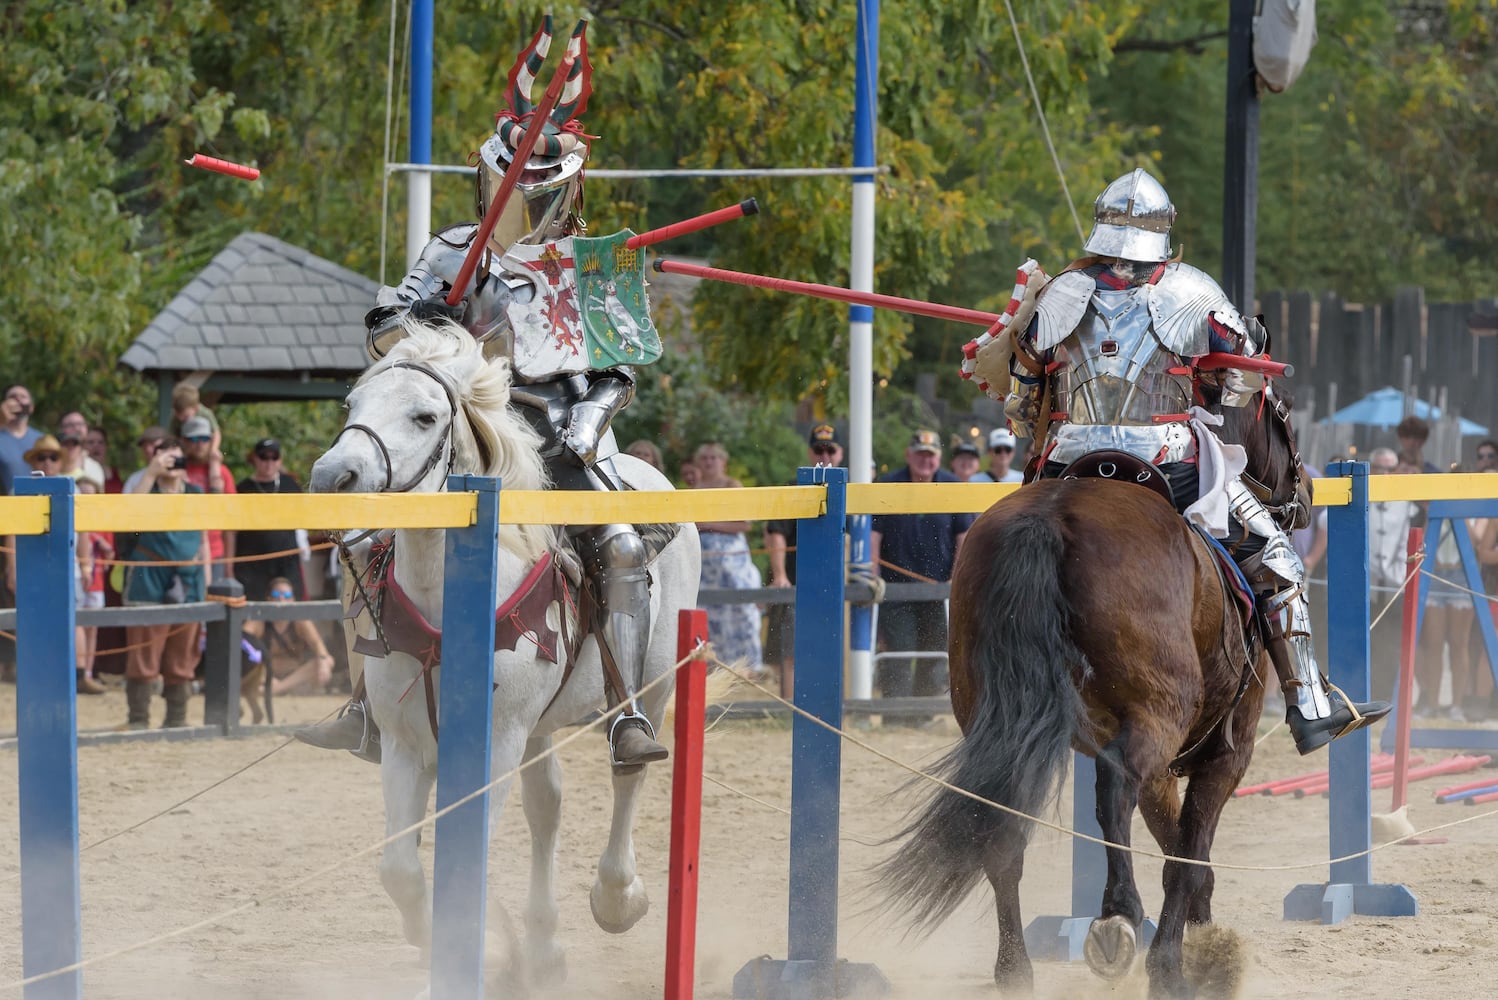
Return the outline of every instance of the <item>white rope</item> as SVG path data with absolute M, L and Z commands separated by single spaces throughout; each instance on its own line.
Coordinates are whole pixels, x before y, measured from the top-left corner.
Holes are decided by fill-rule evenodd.
M 1086 235 L 1079 218 L 1049 128 L 1044 110 L 1021 37 L 1011 0 L 1005 0 L 1005 6 L 1017 46 L 1020 59 L 1037 112 L 1045 142 L 1058 175 L 1067 206 L 1070 212 L 1080 240 L 1085 243 Z
M 1261 866 L 1237 865 L 1214 861 L 1183 858 L 1105 840 L 1029 814 L 968 791 L 890 755 L 804 710 L 750 679 L 735 668 L 714 659 L 715 665 L 734 673 L 742 681 L 811 722 L 859 748 L 924 780 L 970 800 L 1069 837 L 1154 860 L 1225 870 L 1256 872 L 1289 872 L 1329 866 L 1363 857 L 1396 845 L 1405 840 L 1498 815 L 1498 809 L 1417 831 L 1361 851 L 1339 857 L 1285 865 Z
M 542 752 L 496 778 L 487 784 L 413 824 L 322 868 L 227 910 L 193 923 L 42 974 L 0 984 L 0 991 L 14 990 L 80 970 L 178 938 L 220 923 L 292 892 L 340 869 L 349 863 L 374 853 L 399 840 L 435 823 L 441 818 L 516 776 L 529 767 L 557 753 L 564 747 L 613 719 L 614 712 L 605 712 Z M 636 692 L 638 698 L 664 683 L 674 680 L 675 674 L 686 662 L 712 655 L 707 644 L 700 644 L 692 652 Z
M 1382 619 L 1409 586 L 1412 580 L 1422 572 L 1420 568 L 1425 554 L 1423 548 L 1407 560 L 1411 563 L 1411 568 L 1402 583 L 1394 592 L 1386 604 L 1373 619 L 1370 625 L 1370 632 Z

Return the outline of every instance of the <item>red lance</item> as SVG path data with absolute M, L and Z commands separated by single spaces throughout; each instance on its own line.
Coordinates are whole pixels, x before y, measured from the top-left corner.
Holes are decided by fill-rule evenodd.
M 525 171 L 531 155 L 543 133 L 545 124 L 558 102 L 575 58 L 568 56 L 558 65 L 541 101 L 532 114 L 529 123 L 475 236 L 469 251 L 446 299 L 448 306 L 458 306 L 466 292 L 493 231 L 520 177 Z
M 840 287 L 735 271 L 658 258 L 653 263 L 658 271 L 851 303 L 865 305 L 990 328 L 1000 319 L 999 314 L 913 299 L 868 292 L 860 292 Z M 1259 358 L 1212 352 L 1195 359 L 1192 364 L 1199 369 L 1234 369 L 1257 372 L 1276 377 L 1290 377 L 1295 372 L 1292 365 Z

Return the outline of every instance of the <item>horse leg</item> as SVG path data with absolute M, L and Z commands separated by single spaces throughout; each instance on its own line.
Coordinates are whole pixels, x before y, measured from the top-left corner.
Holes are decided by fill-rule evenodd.
M 1021 995 L 1033 993 L 1033 969 L 1025 948 L 1018 887 L 1023 874 L 1023 845 L 1017 852 L 1009 845 L 999 845 L 984 858 L 984 868 L 993 889 L 999 930 L 999 946 L 994 969 L 994 982 L 1001 991 Z
M 1190 997 L 1195 993 L 1182 972 L 1182 946 L 1186 924 L 1210 922 L 1210 899 L 1213 882 L 1210 867 L 1168 860 L 1163 869 L 1164 900 L 1158 928 L 1146 960 L 1152 997 Z M 1181 809 L 1175 856 L 1198 861 L 1210 861 L 1210 850 L 1221 812 L 1247 765 L 1247 755 L 1232 751 L 1198 766 L 1190 779 Z
M 561 766 L 554 755 L 549 755 L 522 770 L 522 804 L 531 835 L 531 864 L 529 894 L 524 923 L 525 929 L 527 966 L 537 984 L 544 987 L 559 987 L 566 979 L 565 951 L 557 939 L 559 915 L 555 884 L 555 863 L 561 814 Z M 530 739 L 525 746 L 525 759 L 529 762 L 552 747 L 551 735 Z
M 649 765 L 633 773 L 613 775 L 614 804 L 609 839 L 599 861 L 596 878 L 590 893 L 590 904 L 594 918 L 599 927 L 609 933 L 620 934 L 630 929 L 648 911 L 649 901 L 643 882 L 637 874 L 632 835 L 637 799 Z
M 1176 851 L 1181 813 L 1181 803 L 1178 789 L 1180 780 L 1167 771 L 1144 783 L 1141 789 L 1140 812 L 1152 834 L 1164 853 L 1173 855 Z M 1203 886 L 1188 902 L 1186 917 L 1188 925 L 1211 924 L 1210 901 L 1215 877 L 1210 869 L 1206 869 Z
M 424 957 L 430 957 L 432 902 L 424 871 L 418 853 L 419 833 L 413 832 L 393 841 L 384 848 L 379 868 L 381 882 L 401 913 L 404 934 L 409 943 L 421 949 Z M 386 818 L 386 836 L 390 837 L 425 818 L 428 799 L 435 781 L 435 770 L 423 768 L 415 752 L 393 741 L 388 741 L 383 749 L 381 772 Z
M 1092 923 L 1084 944 L 1084 955 L 1094 972 L 1107 979 L 1120 978 L 1128 972 L 1136 953 L 1138 933 L 1144 918 L 1143 904 L 1136 887 L 1130 851 L 1110 846 L 1107 850 L 1107 878 L 1099 918 Z M 1139 765 L 1138 758 L 1151 748 L 1131 723 L 1125 722 L 1115 739 L 1101 749 L 1096 756 L 1096 815 L 1105 840 L 1125 847 L 1129 846 L 1132 817 L 1139 801 L 1140 774 L 1153 772 Z

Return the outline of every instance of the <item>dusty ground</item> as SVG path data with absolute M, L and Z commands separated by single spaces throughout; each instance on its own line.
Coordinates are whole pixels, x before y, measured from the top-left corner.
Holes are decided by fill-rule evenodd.
M 85 956 L 97 955 L 205 918 L 333 862 L 383 835 L 377 769 L 350 757 L 293 744 L 208 795 L 82 855 Z M 1355 918 L 1335 928 L 1281 921 L 1281 899 L 1296 883 L 1324 879 L 1324 865 L 1302 873 L 1218 871 L 1215 914 L 1249 942 L 1246 997 L 1488 997 L 1498 964 L 1491 940 L 1498 816 L 1446 831 L 1447 845 L 1392 848 L 1375 856 L 1376 879 L 1407 884 L 1420 900 L 1421 914 L 1413 919 Z M 84 976 L 92 999 L 214 995 L 216 1000 L 260 998 L 402 998 L 416 995 L 425 980 L 415 951 L 401 939 L 396 912 L 379 886 L 374 858 L 364 858 L 306 888 L 214 927 L 90 968 Z M 698 952 L 698 997 L 727 998 L 733 971 L 758 954 L 785 956 L 790 738 L 787 724 L 720 725 L 708 742 L 707 774 L 738 791 L 709 782 L 705 790 Z M 554 997 L 660 997 L 663 972 L 669 781 L 664 770 L 649 786 L 637 833 L 639 862 L 656 907 L 629 936 L 610 937 L 593 926 L 586 898 L 604 837 L 599 815 L 608 794 L 601 741 L 588 737 L 563 752 L 568 785 L 561 858 L 562 918 L 572 978 Z M 898 813 L 886 797 L 904 775 L 856 748 L 848 748 L 843 769 L 842 955 L 878 963 L 902 998 L 992 997 L 993 921 L 986 886 L 930 940 L 906 941 L 896 919 L 860 917 L 856 897 L 863 873 L 885 851 L 865 846 L 890 832 Z M 240 740 L 85 747 L 80 754 L 82 838 L 89 844 L 189 795 L 276 747 L 283 738 L 260 735 Z M 1255 866 L 1326 858 L 1326 801 L 1253 797 L 1229 805 L 1213 854 L 1217 861 Z M 5 749 L 0 760 L 0 984 L 17 978 L 20 967 L 19 889 L 16 879 L 16 754 Z M 1040 832 L 1030 850 L 1022 892 L 1027 915 L 1064 912 L 1069 882 L 1069 845 L 1060 835 Z M 494 885 L 512 912 L 519 910 L 525 883 L 523 818 L 509 808 L 491 864 Z M 1112 988 L 1079 967 L 1040 965 L 1036 990 L 1041 997 L 1143 996 L 1142 972 Z M 874 729 L 868 738 L 884 751 L 913 762 L 930 761 L 956 734 Z M 1306 771 L 1282 731 L 1263 744 L 1248 781 Z M 1454 779 L 1416 784 L 1411 818 L 1421 828 L 1487 810 L 1433 805 L 1429 789 Z M 117 691 L 82 702 L 83 728 L 106 728 L 124 719 L 123 695 Z M 314 719 L 337 706 L 338 698 L 279 700 L 282 717 Z M 1159 864 L 1145 859 L 1138 866 L 1147 908 L 1159 908 Z M 0 687 L 0 731 L 12 728 L 14 687 Z

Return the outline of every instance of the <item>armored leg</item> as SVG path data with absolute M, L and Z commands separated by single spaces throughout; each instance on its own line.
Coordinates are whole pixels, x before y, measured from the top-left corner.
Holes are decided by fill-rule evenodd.
M 1287 536 L 1259 500 L 1237 479 L 1227 487 L 1233 516 L 1249 532 L 1266 540 L 1259 558 L 1261 568 L 1252 577 L 1268 651 L 1286 697 L 1286 720 L 1301 755 L 1312 752 L 1336 738 L 1372 724 L 1387 715 L 1392 706 L 1385 702 L 1350 703 L 1337 691 L 1330 690 L 1317 665 L 1313 649 L 1303 563 Z
M 615 524 L 589 527 L 577 536 L 587 572 L 598 599 L 599 631 L 618 669 L 613 682 L 606 665 L 605 685 L 610 711 L 622 705 L 609 730 L 611 762 L 617 771 L 626 772 L 647 763 L 665 759 L 670 752 L 656 740 L 653 726 L 638 705 L 634 694 L 642 682 L 645 656 L 652 627 L 645 545 L 630 525 Z

